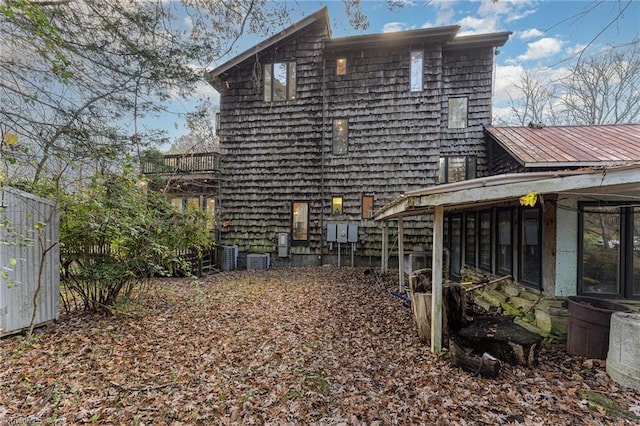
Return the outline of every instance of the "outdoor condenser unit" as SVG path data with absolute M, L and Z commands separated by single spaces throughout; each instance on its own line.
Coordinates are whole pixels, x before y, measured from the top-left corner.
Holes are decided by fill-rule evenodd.
M 268 269 L 270 266 L 270 259 L 269 254 L 248 254 L 246 260 L 246 266 L 247 270 L 254 269 Z
M 232 246 L 222 246 L 222 260 L 221 265 L 223 271 L 229 271 L 237 269 L 238 252 L 238 248 L 237 244 Z

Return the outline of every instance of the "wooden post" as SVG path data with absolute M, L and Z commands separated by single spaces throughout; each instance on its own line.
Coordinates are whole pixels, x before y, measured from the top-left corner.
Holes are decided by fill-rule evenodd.
M 399 293 L 403 293 L 405 289 L 404 280 L 404 232 L 403 219 L 401 216 L 398 220 L 398 254 L 399 276 Z
M 389 235 L 388 223 L 386 220 L 383 222 L 382 233 L 382 250 L 381 269 L 381 273 L 385 273 L 388 272 L 388 262 L 389 252 L 388 254 L 389 249 L 388 245 Z
M 435 354 L 440 354 L 442 349 L 442 307 L 443 303 L 442 288 L 442 273 L 443 251 L 443 225 L 444 219 L 443 206 L 435 206 L 434 210 L 433 229 L 432 276 L 432 291 L 431 330 L 431 351 Z

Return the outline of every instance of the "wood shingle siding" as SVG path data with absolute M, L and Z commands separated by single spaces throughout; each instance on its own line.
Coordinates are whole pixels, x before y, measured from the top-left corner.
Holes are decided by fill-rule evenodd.
M 486 169 L 482 126 L 490 123 L 493 56 L 493 45 L 481 46 L 483 38 L 474 39 L 475 49 L 470 49 L 459 43 L 454 48 L 444 46 L 456 36 L 457 26 L 409 31 L 393 37 L 376 35 L 331 40 L 326 12 L 319 12 L 211 72 L 211 82 L 221 93 L 220 131 L 221 145 L 221 193 L 218 205 L 221 222 L 221 244 L 237 244 L 241 250 L 275 253 L 278 232 L 292 232 L 292 202 L 309 202 L 309 242 L 291 248 L 291 255 L 313 255 L 314 262 L 324 261 L 323 256 L 336 256 L 326 241 L 326 223 L 349 223 L 358 225 L 357 256 L 377 256 L 381 255 L 381 229 L 371 219 L 362 219 L 362 196 L 374 196 L 374 211 L 404 192 L 435 185 L 441 155 L 477 155 L 479 172 Z M 296 91 L 294 100 L 264 102 L 264 64 L 291 61 L 296 63 Z M 430 244 L 431 220 L 425 217 L 405 221 L 405 248 L 412 249 L 426 248 Z M 468 96 L 468 127 L 464 129 L 447 129 L 447 101 L 449 96 Z M 423 91 L 410 92 L 411 50 L 423 50 Z M 347 153 L 333 154 L 333 124 L 336 119 L 347 120 Z M 332 197 L 342 197 L 342 214 L 332 213 Z M 346 74 L 336 75 L 337 58 L 346 58 Z M 508 35 L 501 34 L 496 45 L 506 42 Z

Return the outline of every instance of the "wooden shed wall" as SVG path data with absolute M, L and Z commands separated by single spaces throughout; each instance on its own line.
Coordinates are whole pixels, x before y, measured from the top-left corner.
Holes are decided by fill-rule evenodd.
M 229 89 L 221 94 L 220 131 L 222 153 L 221 168 L 221 194 L 218 207 L 222 223 L 221 240 L 223 244 L 238 244 L 242 251 L 248 246 L 251 250 L 270 252 L 275 250 L 277 232 L 291 232 L 291 205 L 293 201 L 310 201 L 310 247 L 296 247 L 299 252 L 317 252 L 319 248 L 320 182 L 321 105 L 322 41 L 326 35 L 324 25 L 315 25 L 301 32 L 299 38 L 265 52 L 248 66 L 238 68 L 231 76 Z M 261 75 L 263 64 L 272 62 L 295 60 L 297 75 L 297 99 L 292 101 L 264 103 Z

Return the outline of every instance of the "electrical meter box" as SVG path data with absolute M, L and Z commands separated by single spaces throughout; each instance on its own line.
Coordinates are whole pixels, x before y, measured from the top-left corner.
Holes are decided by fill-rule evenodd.
M 282 258 L 284 257 L 288 257 L 289 255 L 289 234 L 287 233 L 278 233 L 278 257 Z
M 348 225 L 346 224 L 337 224 L 337 242 L 340 243 L 346 243 L 348 240 Z
M 354 223 L 348 225 L 348 233 L 347 238 L 348 236 L 348 242 L 354 243 L 358 241 L 358 225 Z
M 327 242 L 336 242 L 337 240 L 337 227 L 335 223 L 327 223 Z

